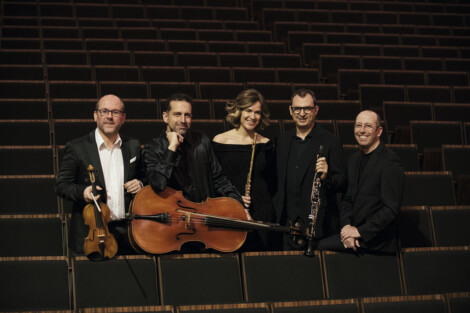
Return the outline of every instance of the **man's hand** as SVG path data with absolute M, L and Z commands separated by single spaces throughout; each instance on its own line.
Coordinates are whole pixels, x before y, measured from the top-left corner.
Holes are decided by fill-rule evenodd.
M 127 182 L 123 185 L 128 193 L 135 194 L 142 189 L 142 184 L 139 180 L 135 179 L 132 180 Z
M 181 135 L 177 133 L 172 131 L 173 132 L 166 132 L 166 137 L 169 142 L 169 146 L 168 149 L 174 151 L 175 151 L 184 140 L 184 137 Z
M 318 159 L 316 163 L 316 171 L 323 174 L 320 176 L 321 180 L 325 180 L 328 170 L 328 165 L 325 157 L 322 157 Z
M 243 195 L 241 196 L 242 198 L 245 209 L 247 220 L 252 221 L 254 221 L 253 220 L 250 214 L 248 209 L 251 204 L 251 196 L 243 196 Z
M 91 185 L 86 187 L 83 193 L 84 198 L 87 203 L 89 203 L 93 202 L 92 193 L 92 187 Z M 99 193 L 98 195 L 94 195 L 96 201 L 97 200 L 101 197 L 100 196 Z M 99 186 L 96 186 L 97 191 L 101 191 L 103 189 Z
M 355 252 L 360 247 L 359 240 L 361 236 L 357 228 L 353 226 L 349 225 L 345 225 L 341 230 L 341 241 L 342 241 L 345 248 L 350 248 L 354 250 Z

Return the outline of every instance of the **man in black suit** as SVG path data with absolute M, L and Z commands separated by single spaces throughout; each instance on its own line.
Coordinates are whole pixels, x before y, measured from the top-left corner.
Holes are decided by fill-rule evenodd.
M 119 135 L 119 131 L 126 118 L 124 103 L 115 95 L 105 95 L 97 102 L 94 114 L 97 128 L 86 136 L 71 141 L 66 144 L 64 155 L 55 185 L 56 193 L 60 196 L 73 202 L 73 207 L 69 238 L 69 246 L 72 254 L 79 255 L 84 254 L 83 247 L 84 239 L 88 234 L 89 227 L 85 225 L 82 213 L 84 207 L 93 201 L 91 184 L 87 167 L 92 164 L 95 170 L 96 187 L 99 194 L 94 197 L 107 204 L 111 213 L 111 221 L 108 226 L 110 230 L 115 236 L 119 248 L 118 254 L 134 253 L 128 240 L 125 217 L 132 196 L 142 188 L 145 175 L 141 161 L 140 144 L 138 140 Z
M 340 234 L 321 240 L 318 244 L 319 249 L 379 252 L 388 253 L 396 253 L 396 219 L 401 207 L 404 179 L 404 172 L 400 158 L 379 141 L 383 130 L 379 115 L 372 111 L 367 110 L 361 112 L 356 119 L 354 130 L 355 137 L 361 149 L 351 156 L 348 163 L 348 186 L 346 195 L 340 205 L 340 223 L 342 228 Z
M 317 218 L 315 230 L 315 238 L 321 238 L 338 232 L 338 216 L 337 193 L 345 187 L 346 180 L 342 146 L 336 136 L 315 123 L 319 109 L 313 91 L 306 89 L 299 89 L 293 93 L 289 110 L 296 125 L 295 128 L 287 131 L 279 137 L 276 145 L 277 161 L 278 189 L 274 200 L 277 220 L 280 224 L 287 224 L 299 227 L 309 227 L 309 216 L 311 209 L 311 195 L 314 176 L 317 170 L 321 175 L 321 206 L 317 213 Z M 306 242 L 303 238 L 294 238 L 290 236 L 284 236 L 283 249 L 288 250 L 304 250 Z M 317 158 L 320 144 L 323 146 L 323 157 Z

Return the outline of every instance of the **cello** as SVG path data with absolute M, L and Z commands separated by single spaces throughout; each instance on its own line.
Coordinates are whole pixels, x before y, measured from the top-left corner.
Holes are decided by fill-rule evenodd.
M 184 198 L 182 192 L 166 187 L 163 191 L 155 193 L 150 186 L 146 186 L 137 193 L 129 209 L 130 221 L 128 225 L 129 237 L 131 244 L 135 250 L 142 253 L 161 254 L 180 250 L 183 244 L 189 242 L 202 242 L 207 249 L 213 249 L 220 252 L 233 252 L 242 246 L 250 229 L 259 229 L 284 232 L 300 236 L 301 230 L 297 228 L 268 223 L 247 220 L 244 207 L 236 200 L 228 197 L 208 198 L 205 202 L 199 203 L 192 202 Z
M 108 224 L 110 220 L 110 209 L 106 204 L 96 201 L 95 196 L 97 193 L 93 166 L 89 164 L 88 168 L 90 180 L 92 184 L 92 192 L 93 202 L 85 206 L 82 213 L 85 224 L 89 226 L 88 236 L 84 239 L 84 253 L 89 259 L 95 261 L 113 258 L 118 251 L 118 246 L 113 234 L 109 233 Z

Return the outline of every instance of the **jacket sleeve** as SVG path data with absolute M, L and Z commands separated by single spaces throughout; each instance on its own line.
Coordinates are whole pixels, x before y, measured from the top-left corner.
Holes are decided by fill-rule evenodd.
M 168 150 L 164 143 L 157 138 L 153 142 L 146 145 L 142 152 L 143 165 L 144 165 L 147 181 L 154 191 L 159 192 L 165 189 L 172 174 L 173 170 L 177 163 L 176 153 L 170 150 Z
M 65 149 L 64 155 L 56 181 L 55 186 L 55 190 L 58 195 L 68 200 L 75 201 L 73 202 L 80 201 L 85 202 L 83 194 L 84 191 L 87 186 L 83 183 L 79 183 L 80 167 L 81 162 L 72 144 L 67 143 Z

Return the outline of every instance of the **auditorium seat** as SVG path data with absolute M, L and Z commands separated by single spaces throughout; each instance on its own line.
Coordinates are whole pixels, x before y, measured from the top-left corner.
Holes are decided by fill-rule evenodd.
M 32 64 L 30 65 L 37 64 L 41 64 L 42 62 L 41 50 L 31 49 L 3 49 L 0 52 L 0 56 L 2 59 L 2 64 Z
M 319 73 L 319 69 L 309 68 L 277 68 L 278 78 L 279 82 L 283 82 L 288 83 L 288 82 L 295 83 L 311 83 L 316 84 L 320 83 Z
M 352 313 L 360 313 L 358 301 L 355 299 L 336 299 L 334 300 L 321 300 L 299 301 L 294 301 L 274 302 L 271 304 L 273 313 L 294 313 L 325 312 Z
M 107 51 L 103 50 L 95 51 L 91 50 L 93 51 L 89 51 L 90 64 L 95 65 L 125 65 L 129 66 L 131 63 L 131 55 L 129 51 L 112 51 L 114 50 Z
M 394 151 L 401 159 L 403 163 L 403 167 L 405 171 L 420 171 L 420 165 L 418 151 L 417 146 L 413 144 L 388 144 L 387 147 Z
M 370 34 L 364 34 L 364 43 L 367 44 L 371 44 L 392 45 L 398 45 L 400 41 L 400 38 L 398 34 L 383 34 L 385 33 L 377 34 L 372 34 L 368 33 Z
M 153 98 L 149 99 L 130 99 L 122 98 L 125 105 L 126 111 L 126 117 L 127 121 L 131 119 L 153 119 L 162 118 L 160 112 L 158 109 L 156 99 Z
M 287 36 L 288 47 L 289 51 L 293 52 L 297 52 L 301 49 L 303 44 L 315 44 L 334 43 L 326 41 L 325 34 L 321 32 L 317 31 L 288 31 Z
M 226 52 L 228 53 L 222 52 L 224 53 L 219 53 L 220 62 L 220 66 L 239 67 L 260 67 L 259 55 L 256 53 L 232 53 Z
M 207 47 L 209 52 L 229 52 L 244 53 L 246 50 L 246 43 L 242 42 L 232 41 L 208 41 L 207 43 Z M 254 51 L 250 51 L 248 52 L 252 52 Z
M 90 262 L 87 257 L 74 257 L 71 263 L 73 280 L 74 308 L 79 309 L 91 307 L 144 306 L 159 305 L 159 299 L 157 283 L 156 263 L 154 257 L 144 256 L 119 256 L 105 262 Z
M 454 102 L 459 103 L 469 103 L 470 93 L 470 87 L 456 86 L 454 86 L 453 89 Z
M 67 142 L 86 135 L 92 131 L 96 128 L 96 123 L 91 118 L 92 116 L 90 111 L 90 119 L 56 119 L 53 124 L 54 130 L 55 145 L 65 145 Z
M 338 69 L 360 69 L 360 56 L 351 56 L 329 55 L 320 55 L 319 61 L 320 63 L 320 68 L 321 76 L 327 79 L 331 82 L 337 82 L 338 76 Z
M 391 85 L 397 85 L 401 84 L 406 85 L 425 85 L 425 71 L 393 70 L 383 70 L 384 84 Z
M 49 81 L 49 90 L 51 99 L 58 98 L 62 99 L 65 98 L 74 98 L 93 99 L 97 99 L 97 83 L 94 81 Z
M 403 313 L 425 312 L 432 313 L 447 313 L 445 298 L 443 295 L 425 295 L 423 296 L 407 296 L 391 297 L 369 298 L 363 299 L 364 313 L 402 312 Z
M 135 66 L 119 65 L 98 65 L 94 67 L 95 71 L 95 76 L 97 81 L 122 81 L 135 82 L 139 81 L 139 68 Z M 83 80 L 88 80 L 86 79 L 80 79 Z
M 422 57 L 429 58 L 458 58 L 458 50 L 457 46 L 453 47 L 421 47 L 422 55 Z
M 0 171 L 0 175 L 45 175 L 54 174 L 54 154 L 51 146 L 9 146 L 0 146 L 0 164 L 5 164 Z
M 432 109 L 432 104 L 429 102 L 413 102 L 405 101 L 407 102 L 391 101 L 383 101 L 383 118 L 387 121 L 387 125 L 390 131 L 394 133 L 394 143 L 410 143 L 410 121 L 415 120 L 424 120 L 428 121 L 432 119 L 433 114 Z
M 0 235 L 2 248 L 0 252 L 1 257 L 45 256 L 64 256 L 64 237 L 62 221 L 60 214 L 44 214 L 22 215 L 2 215 L 0 217 Z
M 291 99 L 292 91 L 292 85 L 287 83 L 281 83 L 247 82 L 245 87 L 248 89 L 255 89 L 259 91 L 266 99 L 287 100 Z
M 248 82 L 263 82 L 268 83 L 266 82 L 274 83 L 276 80 L 276 72 L 274 68 L 262 68 L 240 67 L 233 67 L 232 69 L 234 82 L 238 82 L 243 83 Z M 266 97 L 270 97 L 267 93 Z
M 162 52 L 165 51 L 165 41 L 163 40 L 149 40 L 133 39 L 129 39 L 127 40 L 126 41 L 128 50 L 133 51 L 158 51 Z M 111 49 L 106 49 L 109 50 Z
M 420 154 L 426 149 L 440 149 L 442 144 L 454 144 L 458 145 L 463 144 L 463 135 L 461 123 L 456 121 L 442 122 L 444 121 L 410 121 L 412 143 L 417 144 Z
M 44 80 L 45 77 L 43 67 L 42 65 L 0 65 L 0 80 L 32 80 L 39 81 Z
M 157 51 L 134 51 L 133 55 L 135 60 L 135 65 L 144 66 L 175 66 L 175 57 L 173 52 Z
M 424 171 L 422 172 L 405 172 L 404 187 L 402 202 L 402 206 L 443 205 L 455 205 L 456 203 L 452 177 L 450 172 L 434 172 Z
M 455 181 L 460 176 L 470 176 L 470 165 L 467 161 L 470 157 L 470 145 L 442 145 L 442 149 L 444 170 L 451 171 Z
M 239 21 L 248 20 L 248 11 L 246 7 L 222 7 L 223 3 L 223 1 L 218 1 L 217 0 L 216 5 L 213 9 L 213 13 L 214 19 L 218 20 L 229 21 Z
M 96 18 L 106 18 L 111 17 L 109 13 L 108 6 L 107 4 L 91 3 L 77 3 L 75 7 L 77 17 Z
M 351 44 L 347 43 L 342 45 L 343 46 L 344 54 L 347 55 L 355 55 L 362 56 L 366 55 L 371 56 L 381 56 L 382 54 L 382 46 L 377 44 Z
M 433 58 L 407 57 L 403 57 L 403 66 L 405 70 L 415 70 L 438 71 L 442 71 L 443 69 L 443 62 L 442 58 Z
M 361 110 L 361 103 L 357 100 L 317 100 L 317 105 L 320 107 L 318 115 L 321 119 L 327 119 L 335 120 L 333 119 L 344 120 L 354 120 Z
M 225 110 L 227 102 L 228 101 L 232 101 L 232 99 L 221 99 L 213 98 L 212 101 L 212 105 L 215 119 L 225 119 L 227 115 L 227 111 Z M 270 114 L 271 112 L 270 118 L 274 118 L 271 111 L 271 107 L 268 105 L 270 109 Z
M 434 116 L 436 121 L 470 121 L 470 98 L 467 103 L 434 103 L 433 106 L 434 112 Z
M 270 68 L 274 67 L 279 68 L 301 68 L 302 64 L 301 55 L 299 54 L 289 54 L 267 53 L 260 53 L 261 63 L 264 68 L 265 67 Z
M 205 66 L 187 66 L 188 78 L 189 82 L 231 82 L 231 72 L 229 67 Z
M 205 254 L 191 255 L 169 255 L 159 256 L 158 263 L 158 272 L 161 300 L 161 304 L 168 305 L 184 305 L 238 303 L 243 301 L 242 286 L 239 258 L 236 254 Z M 193 284 L 195 282 L 204 282 L 196 286 Z M 193 283 L 182 283 L 182 281 L 193 282 Z
M 341 44 L 318 43 L 302 43 L 302 48 L 303 62 L 311 67 L 315 68 L 319 68 L 320 63 L 319 62 L 321 55 L 341 55 Z
M 319 253 L 314 254 L 317 256 L 311 258 L 305 257 L 301 251 L 285 251 L 283 252 L 246 252 L 241 255 L 243 267 L 243 275 L 245 290 L 245 299 L 247 302 L 274 301 L 295 301 L 319 299 L 324 298 L 324 291 L 322 286 L 321 267 Z
M 147 83 L 145 82 L 118 81 L 102 81 L 99 83 L 100 89 L 99 97 L 109 94 L 120 95 L 118 96 L 122 98 L 139 99 L 144 99 L 149 97 L 147 89 Z
M 440 247 L 451 246 L 470 246 L 470 232 L 467 224 L 470 222 L 470 206 L 466 206 L 432 206 L 430 210 L 432 217 L 436 246 Z
M 377 108 L 381 108 L 383 104 L 383 101 L 405 101 L 405 90 L 404 86 L 400 85 L 359 85 L 360 96 L 360 100 L 362 104 L 363 109 Z
M 19 119 L 48 119 L 48 107 L 46 99 L 32 99 L 12 98 L 10 99 L 0 99 L 0 109 L 2 113 L 0 120 Z
M 12 311 L 71 310 L 69 283 L 68 263 L 66 257 L 57 256 L 51 257 L 38 256 L 36 257 L 0 258 L 0 272 L 2 272 L 2 288 L 4 292 L 0 293 L 0 300 L 3 310 Z
M 141 70 L 143 81 L 150 82 L 185 82 L 186 80 L 185 67 L 175 66 L 141 66 Z
M 274 141 L 282 132 L 282 127 L 281 120 L 274 119 L 270 118 L 270 124 L 262 130 L 256 131 L 258 132 L 263 136 L 268 138 L 272 141 Z
M 5 50 L 23 50 L 27 51 L 31 50 L 35 50 L 37 51 L 35 55 L 36 60 L 29 61 L 35 64 L 40 64 L 41 57 L 40 51 L 40 38 L 2 38 L 0 41 L 2 47 L 2 51 L 0 53 L 2 60 L 4 56 L 10 54 Z M 1 62 L 4 64 L 11 62 L 3 61 Z M 26 57 L 27 61 L 30 57 Z M 4 20 L 5 22 L 5 17 Z
M 385 57 L 415 57 L 419 57 L 420 55 L 420 47 L 417 45 L 407 45 L 401 44 L 403 45 L 397 45 L 383 46 L 382 49 L 384 58 Z M 401 65 L 400 68 L 398 69 L 401 69 Z
M 17 98 L 22 99 L 26 98 L 33 99 L 42 99 L 46 98 L 46 86 L 44 80 L 32 81 L 26 80 L 0 80 L 0 93 L 2 98 L 10 98 L 8 99 Z
M 42 28 L 41 26 L 42 36 L 44 38 L 59 38 L 68 39 L 72 38 L 72 39 L 76 38 L 76 39 L 80 38 L 80 31 L 78 27 L 74 26 L 68 27 L 70 26 L 43 26 Z
M 198 40 L 207 41 L 233 41 L 234 39 L 234 33 L 232 30 L 218 29 L 199 29 L 198 32 Z
M 273 32 L 275 40 L 280 41 L 282 41 L 286 39 L 289 31 L 309 31 L 309 23 L 305 22 L 293 22 L 281 21 L 277 21 L 273 23 Z
M 199 85 L 200 95 L 199 93 L 201 99 L 233 99 L 242 91 L 246 89 L 243 83 L 218 83 L 200 82 Z
M 267 30 L 235 30 L 235 37 L 237 41 L 245 42 L 272 42 L 272 32 Z
M 150 82 L 149 86 L 150 96 L 152 98 L 166 98 L 175 93 L 185 93 L 189 95 L 194 98 L 197 98 L 198 93 L 197 92 L 197 86 L 195 82 Z M 206 98 L 208 97 L 203 97 Z
M 359 84 L 381 84 L 381 80 L 382 75 L 381 71 L 377 70 L 367 70 L 345 69 L 338 69 L 338 77 L 340 88 L 340 93 L 345 96 L 349 99 L 353 100 L 358 98 L 359 94 Z
M 31 145 L 47 146 L 51 144 L 49 122 L 46 120 L 0 120 L 0 133 L 4 135 L 0 138 L 0 146 L 33 146 Z
M 87 65 L 47 65 L 47 79 L 51 81 L 91 81 L 93 77 L 93 71 L 91 66 Z
M 362 65 L 363 69 L 368 69 L 372 70 L 376 69 L 387 70 L 398 70 L 402 69 L 402 58 L 398 56 L 363 56 L 362 59 Z
M 277 53 L 277 54 L 281 53 L 286 53 L 286 44 L 283 42 L 261 42 L 254 41 L 250 42 L 246 42 L 246 46 L 248 54 L 249 53 Z
M 403 249 L 401 253 L 404 272 L 404 284 L 408 295 L 436 294 L 440 293 L 459 292 L 470 291 L 470 282 L 468 278 L 470 274 L 470 269 L 468 265 L 470 261 L 470 249 L 466 246 L 464 247 L 447 247 L 411 248 Z
M 408 45 L 429 46 L 435 46 L 437 45 L 437 41 L 435 36 L 431 35 L 410 35 L 406 34 L 401 36 L 401 44 L 404 45 Z
M 429 247 L 434 245 L 432 224 L 428 207 L 426 206 L 405 206 L 401 208 L 398 218 L 398 229 L 400 248 L 418 247 Z
M 451 29 L 450 27 L 436 26 L 416 26 L 416 34 L 427 35 L 441 35 L 450 36 L 451 34 Z
M 399 264 L 397 255 L 354 254 L 350 253 L 338 253 L 330 251 L 324 251 L 323 254 L 325 277 L 325 284 L 328 288 L 326 296 L 330 299 L 367 297 L 376 296 L 397 296 L 402 294 Z
M 329 32 L 325 34 L 325 42 L 330 43 L 347 43 L 351 44 L 356 43 L 354 44 L 359 44 L 363 42 L 363 36 L 362 34 L 354 33 L 344 33 L 346 32 L 336 33 Z

